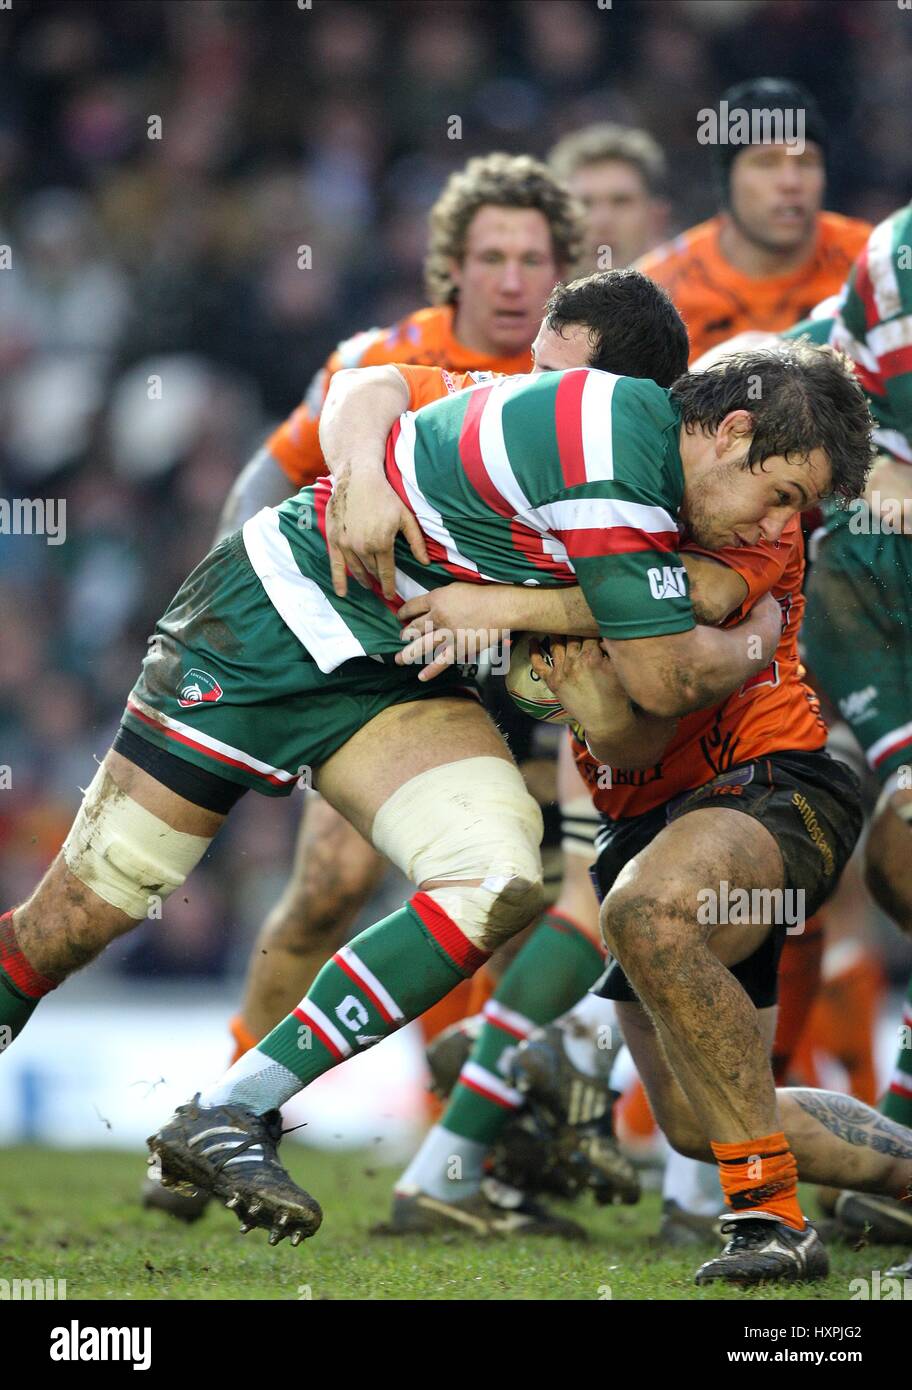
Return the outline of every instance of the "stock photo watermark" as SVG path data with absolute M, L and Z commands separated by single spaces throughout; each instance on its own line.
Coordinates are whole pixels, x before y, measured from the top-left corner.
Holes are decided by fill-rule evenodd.
M 732 107 L 723 99 L 717 108 L 701 108 L 697 115 L 698 122 L 697 141 L 703 145 L 733 145 L 744 146 L 770 144 L 783 144 L 789 154 L 798 155 L 805 151 L 805 111 L 801 108 L 753 108 Z
M 15 1278 L 11 1280 L 0 1278 L 0 1301 L 36 1301 L 65 1300 L 67 1296 L 67 1283 L 65 1279 L 56 1279 L 52 1277 L 40 1277 L 36 1278 Z M 1 1035 L 4 1029 L 0 1029 Z
M 48 545 L 60 545 L 66 541 L 66 499 L 0 498 L 0 535 L 16 536 L 27 535 L 44 536 Z
M 723 878 L 717 888 L 698 889 L 697 921 L 702 925 L 786 925 L 787 934 L 796 935 L 803 933 L 805 922 L 805 893 L 803 889 L 761 888 L 747 889 L 733 886 Z

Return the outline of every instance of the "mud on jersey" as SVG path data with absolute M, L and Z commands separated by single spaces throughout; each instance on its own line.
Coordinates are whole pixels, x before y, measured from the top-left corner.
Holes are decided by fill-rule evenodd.
M 390 603 L 352 583 L 344 600 L 333 593 L 325 536 L 325 513 L 332 487 L 328 478 L 249 520 L 243 530 L 248 555 L 273 605 L 324 671 L 363 654 L 387 658 L 403 645 L 395 614 L 402 601 L 456 579 L 473 582 L 555 586 L 579 584 L 603 636 L 622 639 L 678 633 L 694 626 L 684 567 L 678 554 L 678 514 L 683 498 L 683 473 L 678 447 L 680 421 L 667 392 L 652 383 L 583 368 L 530 376 L 505 377 L 470 388 L 400 417 L 387 442 L 386 478 L 415 516 L 427 542 L 431 565 L 419 565 L 400 536 L 395 549 L 397 601 Z

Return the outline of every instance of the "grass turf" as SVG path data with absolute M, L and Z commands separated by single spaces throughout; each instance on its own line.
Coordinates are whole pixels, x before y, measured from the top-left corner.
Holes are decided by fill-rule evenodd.
M 316 1194 L 324 1209 L 324 1224 L 316 1237 L 293 1250 L 286 1242 L 271 1250 L 262 1231 L 241 1238 L 234 1216 L 214 1207 L 192 1228 L 139 1207 L 138 1194 L 144 1160 L 138 1155 L 17 1148 L 0 1151 L 0 1279 L 66 1279 L 69 1299 L 249 1300 L 347 1299 L 496 1300 L 718 1300 L 849 1299 L 849 1282 L 906 1254 L 897 1248 L 830 1246 L 832 1272 L 826 1281 L 808 1286 L 773 1285 L 746 1291 L 715 1285 L 700 1290 L 691 1282 L 695 1267 L 713 1248 L 669 1254 L 650 1242 L 658 1224 L 659 1198 L 650 1194 L 635 1208 L 598 1209 L 588 1201 L 565 1209 L 592 1232 L 586 1245 L 537 1238 L 480 1243 L 462 1235 L 420 1240 L 370 1237 L 369 1226 L 387 1215 L 393 1170 L 376 1168 L 369 1154 L 326 1154 L 287 1144 L 283 1154 L 294 1177 Z

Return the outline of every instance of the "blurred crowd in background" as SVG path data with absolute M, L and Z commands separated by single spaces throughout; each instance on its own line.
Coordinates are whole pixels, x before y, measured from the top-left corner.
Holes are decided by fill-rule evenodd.
M 496 149 L 544 155 L 563 134 L 594 121 L 611 120 L 649 129 L 668 155 L 672 232 L 715 211 L 710 154 L 697 140 L 698 116 L 732 81 L 767 73 L 801 79 L 815 94 L 831 126 L 828 207 L 876 222 L 912 194 L 912 156 L 907 116 L 912 79 L 912 14 L 899 14 L 894 0 L 613 0 L 317 0 L 65 0 L 18 0 L 0 12 L 0 245 L 12 248 L 0 277 L 0 496 L 66 498 L 66 545 L 0 534 L 0 758 L 13 783 L 0 797 L 0 903 L 21 901 L 57 849 L 94 767 L 109 745 L 155 619 L 210 543 L 222 502 L 235 476 L 275 423 L 292 409 L 336 342 L 359 329 L 392 322 L 421 304 L 427 211 L 448 175 L 473 155 Z M 106 970 L 213 975 L 241 970 L 253 932 L 284 881 L 297 821 L 298 791 L 290 802 L 246 796 L 186 891 L 170 899 L 163 922 L 149 924 L 108 953 Z M 152 415 L 147 409 L 149 379 L 166 371 L 170 387 Z

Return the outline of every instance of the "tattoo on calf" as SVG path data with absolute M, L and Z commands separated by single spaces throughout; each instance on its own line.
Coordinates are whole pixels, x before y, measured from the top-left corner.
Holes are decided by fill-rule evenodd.
M 882 1115 L 855 1098 L 837 1093 L 806 1089 L 796 1089 L 790 1093 L 805 1112 L 811 1115 L 839 1138 L 851 1144 L 870 1148 L 887 1156 L 912 1159 L 912 1131 Z

